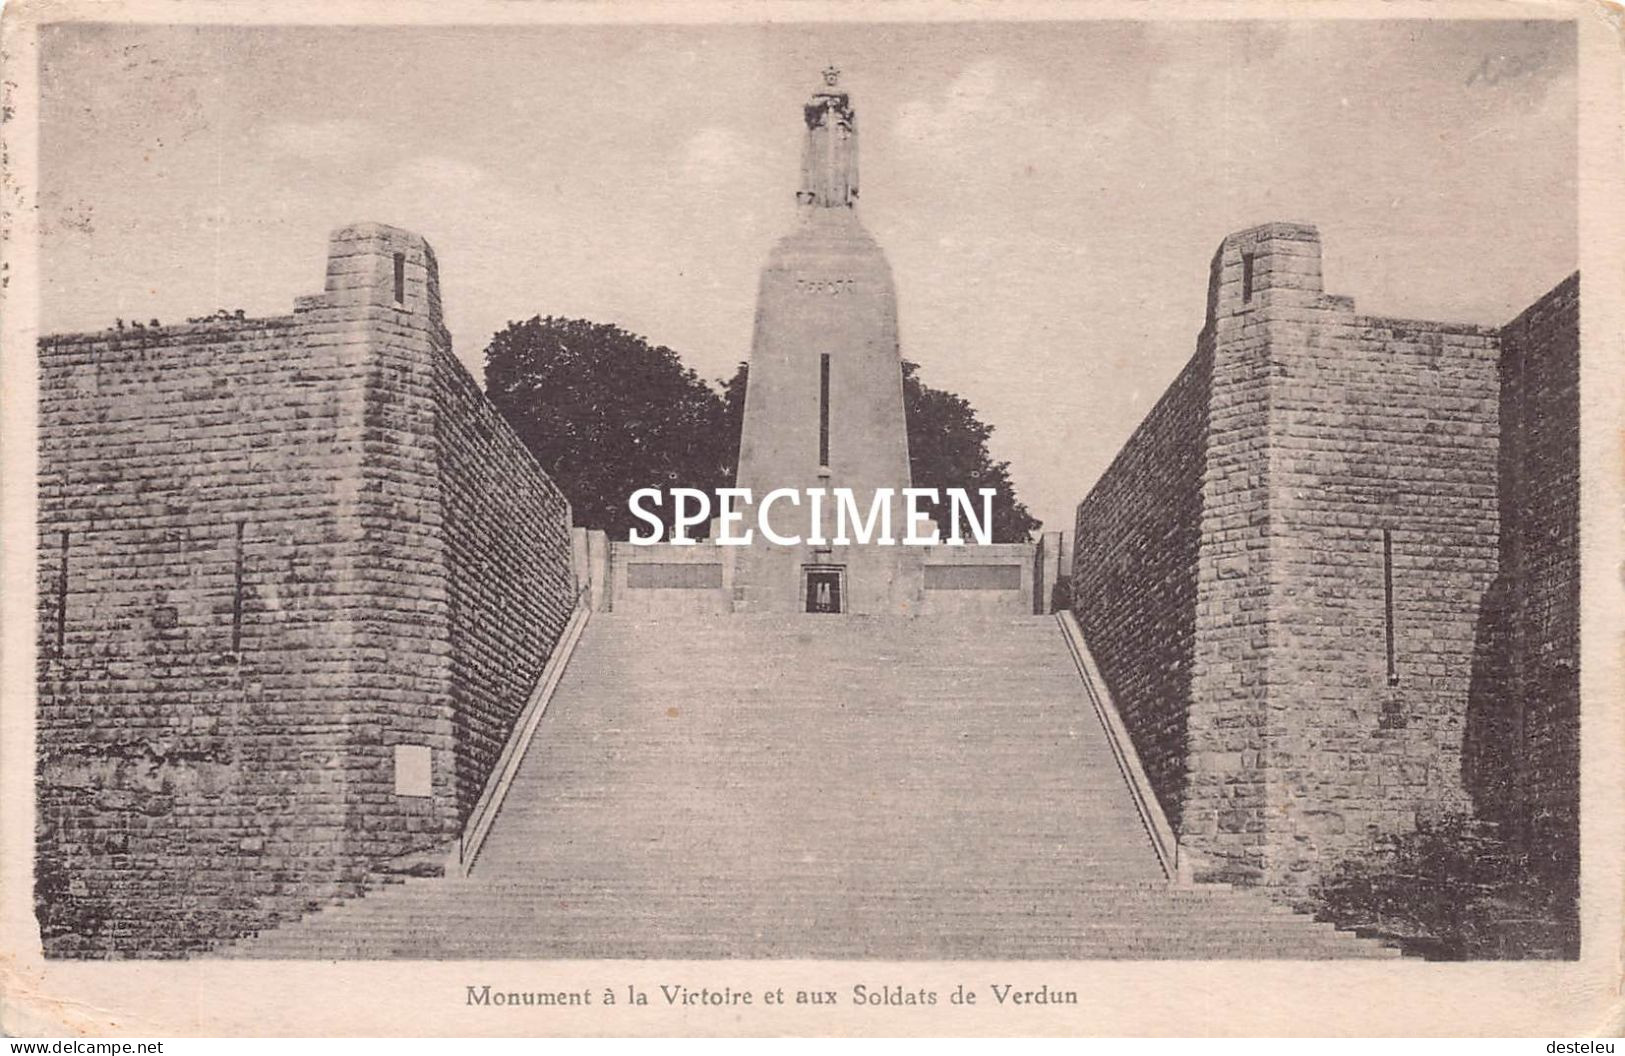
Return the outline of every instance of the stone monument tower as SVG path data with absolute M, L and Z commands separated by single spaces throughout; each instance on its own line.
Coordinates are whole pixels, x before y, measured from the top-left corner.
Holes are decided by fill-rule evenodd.
M 910 482 L 894 287 L 886 257 L 858 219 L 858 126 L 850 94 L 838 85 L 839 71 L 831 67 L 804 107 L 805 135 L 796 229 L 776 244 L 760 278 L 737 482 L 759 501 L 772 489 L 849 488 L 866 519 L 876 488 L 896 489 L 888 505 L 892 533 L 901 539 L 907 528 L 901 492 Z M 822 531 L 810 536 L 811 501 L 804 497 L 802 508 L 778 501 L 768 512 L 778 535 L 803 538 L 800 546 L 778 546 L 760 538 L 738 556 L 734 581 L 737 611 L 917 612 L 923 596 L 922 548 L 872 543 L 839 546 L 834 502 L 822 505 Z

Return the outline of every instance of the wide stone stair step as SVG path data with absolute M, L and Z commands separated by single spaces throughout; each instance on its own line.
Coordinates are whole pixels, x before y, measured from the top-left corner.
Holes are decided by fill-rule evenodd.
M 469 876 L 394 883 L 220 951 L 232 957 L 488 959 L 523 958 L 813 958 L 918 959 L 1390 957 L 1396 952 L 1278 907 L 1253 891 L 1169 885 L 1057 625 L 1050 618 L 916 619 L 870 617 L 726 616 L 673 621 L 597 614 L 588 625 Z

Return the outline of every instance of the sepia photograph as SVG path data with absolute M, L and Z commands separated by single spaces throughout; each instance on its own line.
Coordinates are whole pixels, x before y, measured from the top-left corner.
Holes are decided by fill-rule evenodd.
M 327 974 L 434 963 L 361 1033 L 1090 1033 L 1103 979 L 1348 979 L 1399 990 L 1463 981 L 1445 961 L 1512 990 L 1575 990 L 1599 968 L 1615 994 L 1619 940 L 1617 222 L 1591 224 L 1586 197 L 1617 186 L 1617 128 L 1589 155 L 1584 54 L 1618 102 L 1618 26 L 1604 33 L 1589 4 L 1158 8 L 774 8 L 778 17 L 611 5 L 298 19 L 226 6 L 6 11 L 6 954 L 44 982 Z M 155 1034 L 248 1032 L 249 1012 L 157 1019 Z M 1292 1011 L 1237 1020 L 1240 1032 L 1347 1030 Z M 1596 990 L 1536 1032 L 1606 1030 Z M 349 1032 L 290 1003 L 265 1032 Z

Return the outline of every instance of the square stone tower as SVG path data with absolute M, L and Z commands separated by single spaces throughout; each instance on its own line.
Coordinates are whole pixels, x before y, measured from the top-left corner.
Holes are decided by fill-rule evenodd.
M 1482 684 L 1484 600 L 1497 569 L 1499 340 L 1494 327 L 1357 314 L 1353 299 L 1324 292 L 1321 235 L 1309 224 L 1273 222 L 1228 235 L 1211 261 L 1206 319 L 1194 355 L 1077 510 L 1073 605 L 1182 845 L 1207 860 L 1197 875 L 1306 891 L 1327 867 L 1387 834 L 1412 831 L 1421 817 L 1468 807 L 1461 762 L 1476 684 Z

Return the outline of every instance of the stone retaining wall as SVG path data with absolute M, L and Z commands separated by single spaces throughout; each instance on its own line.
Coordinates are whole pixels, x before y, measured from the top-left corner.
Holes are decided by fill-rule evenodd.
M 575 601 L 576 578 L 572 568 L 569 505 L 464 368 L 442 344 L 435 355 L 440 487 L 448 577 L 458 800 L 462 816 L 472 809 L 520 711 L 568 620 Z
M 1406 831 L 1424 814 L 1468 806 L 1461 761 L 1471 698 L 1484 648 L 1481 611 L 1501 563 L 1503 333 L 1493 328 L 1357 315 L 1352 300 L 1323 293 L 1318 233 L 1307 225 L 1277 223 L 1225 238 L 1212 264 L 1208 317 L 1194 358 L 1079 508 L 1072 579 L 1074 606 L 1159 793 L 1185 844 L 1208 856 L 1213 875 L 1303 890 L 1325 868 L 1382 833 Z M 1551 775 L 1525 785 L 1556 790 L 1573 771 L 1574 733 L 1541 719 L 1552 735 L 1530 734 Z M 1543 539 L 1574 518 L 1541 498 Z M 1574 435 L 1536 443 L 1545 461 Z
M 1138 427 L 1087 498 L 1078 506 L 1074 531 L 1072 601 L 1081 628 L 1113 692 L 1147 774 L 1171 823 L 1178 827 L 1184 800 L 1188 720 L 1195 635 L 1195 606 L 1212 355 L 1210 348 L 1198 351 Z
M 37 907 L 49 956 L 171 955 L 246 932 L 358 887 L 378 861 L 449 842 L 574 600 L 567 505 L 449 356 L 432 253 L 420 237 L 378 225 L 357 225 L 334 233 L 324 293 L 300 299 L 292 316 L 46 337 L 41 342 Z
M 1467 731 L 1467 783 L 1479 814 L 1501 823 L 1531 853 L 1531 867 L 1548 883 L 1572 922 L 1578 895 L 1580 708 L 1579 681 L 1579 276 L 1573 274 L 1501 330 L 1501 405 L 1500 500 L 1501 508 L 1500 573 L 1483 605 Z

